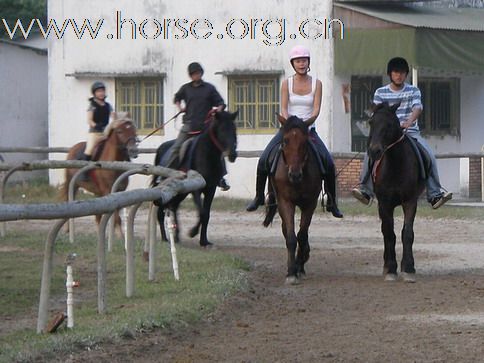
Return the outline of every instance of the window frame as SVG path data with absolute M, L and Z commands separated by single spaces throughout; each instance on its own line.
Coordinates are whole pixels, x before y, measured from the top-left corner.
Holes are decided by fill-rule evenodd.
M 436 136 L 460 136 L 460 79 L 457 77 L 419 77 L 418 86 L 421 92 L 423 109 L 422 114 L 419 118 L 419 127 L 423 135 Z M 437 122 L 432 114 L 432 102 L 435 102 L 436 95 L 431 95 L 432 87 L 439 83 L 444 83 L 448 84 L 450 93 L 448 106 L 449 118 L 449 128 L 441 128 L 434 126 Z M 446 110 L 441 109 L 440 112 L 445 112 Z M 430 122 L 430 129 L 429 127 L 428 122 Z M 442 103 L 445 105 L 448 103 Z
M 272 134 L 279 128 L 276 124 L 277 120 L 275 114 L 273 121 L 269 121 L 272 125 L 272 127 L 260 127 L 260 116 L 262 112 L 261 107 L 267 107 L 275 109 L 275 112 L 280 112 L 280 107 L 281 97 L 280 93 L 281 75 L 278 71 L 273 73 L 255 74 L 227 74 L 227 91 L 230 108 L 239 110 L 239 114 L 237 126 L 239 134 Z M 254 91 L 253 102 L 246 101 L 242 102 L 236 100 L 236 82 L 248 82 L 247 87 L 251 87 L 250 82 L 255 82 Z M 274 91 L 274 95 L 273 99 L 266 102 L 259 102 L 261 87 L 256 84 L 261 81 L 270 81 L 274 82 L 271 87 Z M 251 112 L 247 111 L 251 106 L 255 107 L 255 118 L 253 122 L 254 127 L 247 127 L 247 123 L 240 118 L 245 114 L 249 115 Z M 243 126 L 238 122 L 244 122 Z M 270 115 L 272 111 L 268 111 Z
M 164 121 L 164 112 L 165 108 L 164 97 L 164 77 L 156 76 L 144 76 L 141 74 L 138 76 L 125 77 L 121 76 L 115 78 L 115 94 L 116 110 L 120 112 L 128 111 L 135 122 L 139 134 L 147 134 L 156 128 L 163 125 Z M 133 83 L 133 89 L 128 101 L 122 100 L 121 97 L 123 97 L 121 89 L 123 84 Z M 159 102 L 149 103 L 146 102 L 147 97 L 148 83 L 155 83 L 154 88 L 155 94 L 152 99 Z M 152 125 L 146 127 L 146 117 L 149 107 L 153 108 L 152 112 L 154 112 Z M 160 130 L 162 135 L 164 135 L 164 126 Z

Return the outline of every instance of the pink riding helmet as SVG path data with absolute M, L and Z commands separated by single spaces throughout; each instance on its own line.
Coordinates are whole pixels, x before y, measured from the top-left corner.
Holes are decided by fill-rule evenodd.
M 294 59 L 301 58 L 308 58 L 309 61 L 310 57 L 310 54 L 309 49 L 305 47 L 300 45 L 295 45 L 291 50 L 289 54 L 289 56 L 291 64 Z

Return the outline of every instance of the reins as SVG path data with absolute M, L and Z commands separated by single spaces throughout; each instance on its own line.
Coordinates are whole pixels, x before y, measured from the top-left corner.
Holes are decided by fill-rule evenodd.
M 395 141 L 389 145 L 385 147 L 380 158 L 375 161 L 374 164 L 373 168 L 372 173 L 373 182 L 377 181 L 376 180 L 380 164 L 386 152 L 399 143 L 403 140 L 405 136 L 405 132 L 403 132 L 401 137 L 400 137 Z

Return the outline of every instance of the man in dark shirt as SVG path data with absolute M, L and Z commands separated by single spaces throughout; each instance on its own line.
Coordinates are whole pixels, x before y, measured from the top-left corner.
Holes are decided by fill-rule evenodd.
M 183 143 L 191 136 L 190 133 L 198 132 L 202 130 L 207 116 L 212 109 L 216 112 L 222 111 L 226 106 L 222 97 L 213 85 L 202 80 L 203 68 L 198 62 L 189 63 L 188 72 L 191 82 L 184 84 L 175 95 L 174 102 L 180 112 L 184 112 L 182 128 L 171 150 L 171 154 L 167 164 L 169 167 L 174 168 L 178 167 L 179 161 L 179 152 Z M 219 186 L 224 190 L 228 190 L 230 187 L 222 177 Z M 181 105 L 183 100 L 184 106 Z

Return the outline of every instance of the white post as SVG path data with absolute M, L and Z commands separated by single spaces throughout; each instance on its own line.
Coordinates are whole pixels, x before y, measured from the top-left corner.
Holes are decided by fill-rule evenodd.
M 73 302 L 73 288 L 74 284 L 72 272 L 72 267 L 69 263 L 67 266 L 67 277 L 66 281 L 67 297 L 67 327 L 69 328 L 73 328 L 74 324 Z
M 158 206 L 153 206 L 150 220 L 149 235 L 149 263 L 148 261 L 149 269 L 149 274 L 148 281 L 155 281 L 156 259 L 156 232 L 157 214 Z
M 484 203 L 484 157 L 482 157 L 481 160 L 481 201 L 483 201 Z M 484 144 L 481 148 L 481 150 L 484 154 Z
M 173 269 L 175 280 L 179 281 L 179 271 L 177 257 L 176 253 L 175 236 L 176 229 L 177 227 L 175 221 L 174 214 L 171 210 L 167 210 L 165 220 L 165 227 L 169 233 L 170 245 Z
M 127 235 L 128 231 L 128 220 L 127 222 L 128 217 L 127 208 L 123 208 L 123 213 L 122 222 L 124 234 L 125 244 L 124 243 L 125 251 L 127 250 L 128 239 Z
M 418 70 L 416 68 L 412 67 L 412 84 L 413 86 L 418 87 Z

